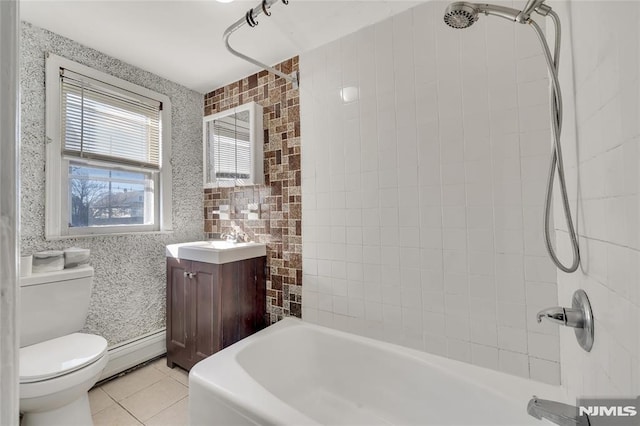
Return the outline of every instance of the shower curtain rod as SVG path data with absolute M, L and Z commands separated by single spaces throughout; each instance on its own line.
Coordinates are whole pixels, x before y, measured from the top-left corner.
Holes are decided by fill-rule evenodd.
M 243 18 L 241 18 L 225 30 L 223 37 L 227 50 L 232 54 L 244 60 L 267 70 L 279 76 L 292 83 L 296 90 L 299 86 L 299 73 L 296 71 L 289 75 L 282 72 L 257 60 L 239 52 L 231 47 L 229 43 L 229 38 L 232 33 L 247 23 L 251 27 L 255 27 L 258 23 L 255 19 L 262 13 L 269 17 L 272 14 L 267 10 L 274 4 L 280 0 L 263 0 L 260 4 L 247 12 Z M 281 0 L 286 5 L 288 4 L 288 0 Z

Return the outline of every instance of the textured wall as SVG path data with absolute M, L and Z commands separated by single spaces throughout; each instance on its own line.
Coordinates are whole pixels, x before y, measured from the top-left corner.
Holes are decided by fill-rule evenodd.
M 272 323 L 286 316 L 301 316 L 302 253 L 301 228 L 301 189 L 299 92 L 290 83 L 266 71 L 262 71 L 205 95 L 205 116 L 253 101 L 263 106 L 264 143 L 264 162 L 265 184 L 258 186 L 208 189 L 204 190 L 205 216 L 205 231 L 209 236 L 226 231 L 233 225 L 240 226 L 254 241 L 267 243 L 267 265 L 269 269 L 267 276 L 267 309 Z M 247 203 L 260 203 L 260 220 L 249 220 L 240 211 L 247 210 Z M 275 67 L 288 74 L 298 69 L 298 56 L 280 63 Z M 220 220 L 218 214 L 213 213 L 220 205 L 231 205 L 231 220 Z
M 165 265 L 164 246 L 171 243 L 202 239 L 202 158 L 201 154 L 202 122 L 202 95 L 53 33 L 24 22 L 22 30 L 21 71 L 22 120 L 21 173 L 21 250 L 23 254 L 46 249 L 57 249 L 73 246 L 89 248 L 95 273 L 93 293 L 86 327 L 87 331 L 103 335 L 111 345 L 163 327 L 165 322 Z M 173 176 L 173 234 L 144 234 L 121 236 L 106 236 L 48 241 L 44 240 L 45 194 L 45 52 L 51 52 L 168 96 L 172 103 L 172 157 L 171 164 Z
M 590 299 L 596 324 L 594 347 L 588 354 L 578 346 L 572 330 L 560 329 L 562 381 L 571 396 L 605 396 L 634 397 L 640 393 L 640 211 L 640 4 L 636 2 L 615 1 L 587 2 L 572 1 L 555 7 L 563 22 L 563 45 L 560 74 L 565 106 L 564 144 L 566 171 L 574 214 L 578 219 L 578 231 L 582 260 L 580 270 L 573 274 L 558 273 L 559 302 L 567 306 L 575 289 L 584 288 Z M 559 229 L 557 240 L 563 258 L 570 259 L 571 252 L 564 222 L 556 199 L 556 223 Z
M 535 34 L 526 26 L 484 15 L 467 31 L 452 30 L 441 21 L 445 2 L 430 2 L 300 56 L 303 147 L 303 318 L 502 371 L 555 384 L 560 383 L 558 326 L 535 323 L 536 310 L 557 304 L 556 271 L 545 253 L 542 237 L 542 209 L 550 143 L 546 69 Z M 341 100 L 340 88 L 358 88 L 360 98 Z

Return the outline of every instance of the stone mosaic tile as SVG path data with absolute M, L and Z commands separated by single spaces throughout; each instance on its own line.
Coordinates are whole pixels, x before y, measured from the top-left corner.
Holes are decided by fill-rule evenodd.
M 298 90 L 283 79 L 265 71 L 255 74 L 206 94 L 204 101 L 204 114 L 209 115 L 253 101 L 263 106 L 264 138 L 264 160 L 265 184 L 258 186 L 204 189 L 204 231 L 210 238 L 229 230 L 231 226 L 240 226 L 254 241 L 267 243 L 267 311 L 272 323 L 287 315 L 301 317 L 302 252 L 301 209 L 300 118 Z M 298 71 L 298 56 L 278 64 L 275 68 L 287 73 Z M 259 220 L 249 220 L 240 212 L 247 209 L 249 203 L 259 203 Z M 214 212 L 221 205 L 231 205 L 231 220 L 222 220 Z

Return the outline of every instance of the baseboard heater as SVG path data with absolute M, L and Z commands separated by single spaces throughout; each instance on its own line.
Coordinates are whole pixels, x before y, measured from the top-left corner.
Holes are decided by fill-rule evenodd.
M 118 344 L 108 349 L 109 360 L 98 382 L 116 375 L 128 369 L 166 353 L 166 329 L 164 328 L 140 336 Z

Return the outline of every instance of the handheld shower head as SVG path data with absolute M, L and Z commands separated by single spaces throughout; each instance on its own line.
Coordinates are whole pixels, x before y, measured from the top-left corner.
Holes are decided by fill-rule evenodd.
M 474 6 L 474 4 L 465 2 L 456 2 L 448 5 L 446 9 L 445 8 L 444 22 L 452 28 L 461 29 L 467 28 L 477 21 L 478 17 L 478 11 Z
M 452 28 L 461 29 L 467 28 L 477 21 L 480 13 L 497 16 L 513 21 L 516 21 L 521 12 L 515 9 L 496 5 L 464 2 L 454 2 L 447 6 L 444 17 L 444 22 Z

